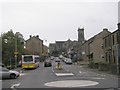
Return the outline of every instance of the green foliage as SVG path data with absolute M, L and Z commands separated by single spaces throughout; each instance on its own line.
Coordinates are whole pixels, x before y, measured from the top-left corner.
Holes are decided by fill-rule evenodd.
M 11 64 L 14 65 L 15 61 L 14 57 L 15 57 L 14 51 L 15 53 L 15 47 L 17 47 L 17 52 L 18 52 L 17 56 L 18 58 L 18 62 L 21 58 L 21 56 L 24 52 L 24 42 L 23 44 L 24 40 L 22 34 L 21 34 L 18 32 L 14 34 L 12 30 L 8 31 L 7 33 L 3 33 L 2 36 L 2 61 L 6 66 L 9 65 L 10 65 L 10 61 L 11 59 Z
M 101 63 L 100 61 L 98 70 L 101 71 L 108 71 L 109 69 L 110 64 L 105 63 Z
M 95 64 L 94 61 L 90 60 L 89 62 L 89 66 L 90 68 L 94 68 Z
M 52 54 L 54 56 L 59 56 L 59 51 L 55 50 L 57 51 L 53 51 Z
M 0 35 L 0 64 L 2 61 L 2 37 Z

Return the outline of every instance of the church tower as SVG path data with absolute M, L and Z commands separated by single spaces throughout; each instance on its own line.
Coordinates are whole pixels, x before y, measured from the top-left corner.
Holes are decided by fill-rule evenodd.
M 85 41 L 84 34 L 84 27 L 80 27 L 82 28 L 78 28 L 78 42 L 83 43 Z

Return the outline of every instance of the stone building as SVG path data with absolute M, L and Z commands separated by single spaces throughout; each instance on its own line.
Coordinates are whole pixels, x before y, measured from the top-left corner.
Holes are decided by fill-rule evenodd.
M 54 51 L 56 50 L 56 44 L 54 43 L 50 43 L 49 46 L 49 50 L 50 56 L 53 52 Z
M 120 24 L 118 24 L 118 30 L 115 31 L 103 38 L 104 42 L 104 60 L 106 64 L 109 64 L 109 68 L 113 73 L 117 73 L 117 71 L 119 67 L 120 62 L 119 58 L 120 50 L 119 52 L 120 46 L 119 48 L 120 37 L 119 32 Z
M 33 36 L 33 38 L 30 34 L 30 38 L 27 40 L 26 41 L 25 46 L 27 51 L 32 52 L 30 53 L 37 55 L 35 54 L 39 55 L 42 55 L 43 53 L 43 40 L 40 39 L 38 35 L 37 36 Z
M 84 27 L 80 28 L 78 28 L 78 42 L 80 43 L 84 43 L 85 39 L 84 34 Z
M 75 61 L 81 61 L 82 59 L 82 49 L 81 45 L 85 42 L 84 31 L 84 27 L 82 27 L 80 28 L 79 26 L 78 31 L 78 41 L 75 41 L 73 47 L 73 54 L 78 57 L 76 58 L 77 60 Z
M 83 62 L 85 63 L 83 64 L 90 64 L 92 61 L 96 66 L 97 68 L 99 63 L 104 61 L 104 54 L 102 46 L 103 46 L 103 37 L 104 37 L 110 33 L 108 30 L 109 29 L 104 28 L 102 32 L 101 32 L 89 39 L 85 41 L 85 40 L 81 43 L 79 45 L 79 49 L 78 49 L 80 57 L 80 61 Z
M 43 45 L 43 55 L 46 56 L 48 55 L 48 47 L 45 45 Z
M 76 45 L 77 45 L 77 41 L 73 40 L 75 41 L 73 41 L 69 39 L 66 41 L 65 42 L 63 45 L 63 48 L 67 51 L 65 52 L 69 52 L 72 48 L 73 50 Z
M 77 52 L 77 57 L 80 58 L 80 48 L 81 44 L 85 42 L 84 33 L 84 28 L 78 28 L 78 39 L 76 42 L 75 40 L 73 41 L 69 39 L 66 41 L 56 41 L 53 45 L 52 42 L 49 46 L 50 53 L 54 52 L 52 51 L 57 51 L 61 52 L 62 51 L 68 55 L 66 56 L 70 56 L 71 58 L 71 55 L 75 54 L 75 56 Z
M 98 64 L 104 62 L 104 57 L 103 44 L 103 38 L 109 34 L 111 33 L 107 30 L 109 29 L 104 28 L 102 32 L 99 33 L 93 37 L 92 38 L 91 42 L 88 43 L 88 54 L 89 62 L 93 62 L 96 66 L 97 68 L 98 66 Z
M 94 39 L 95 38 L 90 38 L 90 39 L 84 42 L 81 46 L 81 51 L 80 49 L 81 53 L 81 61 L 84 61 L 80 63 L 87 64 L 89 63 L 89 57 L 90 59 L 89 55 L 89 51 L 90 53 L 89 48 L 89 43 L 91 43 Z
M 55 42 L 56 44 L 56 50 L 59 51 L 63 49 L 64 49 L 63 44 L 66 42 L 64 41 L 57 41 Z

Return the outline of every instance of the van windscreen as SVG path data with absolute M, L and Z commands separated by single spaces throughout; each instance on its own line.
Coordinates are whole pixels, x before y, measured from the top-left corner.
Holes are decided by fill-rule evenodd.
M 33 57 L 31 56 L 24 56 L 24 62 L 32 62 L 33 61 Z

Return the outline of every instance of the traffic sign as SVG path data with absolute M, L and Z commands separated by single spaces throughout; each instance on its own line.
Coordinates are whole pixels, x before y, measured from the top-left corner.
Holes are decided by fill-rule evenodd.
M 14 52 L 15 55 L 19 54 L 17 53 L 19 52 Z

